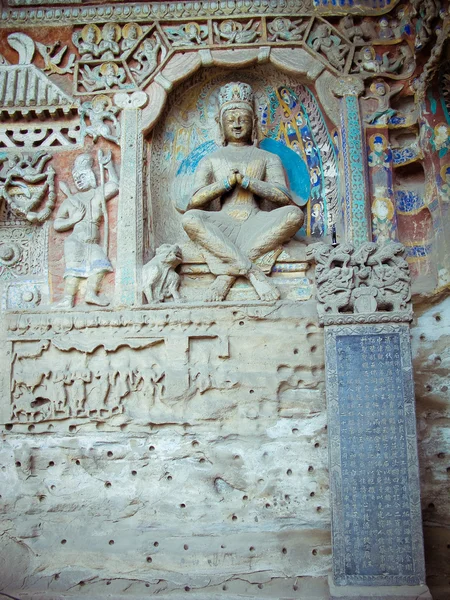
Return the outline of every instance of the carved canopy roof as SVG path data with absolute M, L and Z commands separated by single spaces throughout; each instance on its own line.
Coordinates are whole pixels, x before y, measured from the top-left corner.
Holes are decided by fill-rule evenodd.
M 31 64 L 20 64 L 16 65 L 0 65 L 0 114 L 7 114 L 12 115 L 19 113 L 23 115 L 32 114 L 48 113 L 52 114 L 61 111 L 65 114 L 69 113 L 74 108 L 74 100 L 64 92 L 39 69 Z

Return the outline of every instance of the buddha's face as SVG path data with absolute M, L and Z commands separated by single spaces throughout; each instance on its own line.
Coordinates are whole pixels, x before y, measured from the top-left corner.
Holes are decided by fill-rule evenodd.
M 106 76 L 114 76 L 115 74 L 115 72 L 113 64 L 109 63 L 106 67 L 104 72 Z
M 96 38 L 96 33 L 93 27 L 89 27 L 86 33 L 85 40 L 87 43 L 91 43 L 95 42 Z
M 104 39 L 107 41 L 113 41 L 115 37 L 115 29 L 112 27 L 107 27 L 104 33 Z
M 227 142 L 236 143 L 249 143 L 251 140 L 253 128 L 253 113 L 249 110 L 241 108 L 234 108 L 225 111 L 222 118 L 223 133 Z

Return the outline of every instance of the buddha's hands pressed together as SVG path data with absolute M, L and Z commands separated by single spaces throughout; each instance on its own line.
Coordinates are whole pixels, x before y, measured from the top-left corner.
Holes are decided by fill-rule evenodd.
M 237 185 L 242 185 L 242 184 L 244 177 L 239 171 L 235 169 L 236 170 L 231 170 L 230 173 L 227 178 L 229 183 L 233 188 Z

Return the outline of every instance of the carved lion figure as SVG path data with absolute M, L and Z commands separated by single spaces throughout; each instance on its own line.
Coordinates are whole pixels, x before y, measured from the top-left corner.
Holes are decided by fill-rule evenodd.
M 156 251 L 154 258 L 144 265 L 142 274 L 143 278 L 143 283 L 142 288 L 149 303 L 154 302 L 164 302 L 165 299 L 171 297 L 176 301 L 180 301 L 181 297 L 179 293 L 180 278 L 175 269 L 182 261 L 182 254 L 179 245 L 162 244 Z

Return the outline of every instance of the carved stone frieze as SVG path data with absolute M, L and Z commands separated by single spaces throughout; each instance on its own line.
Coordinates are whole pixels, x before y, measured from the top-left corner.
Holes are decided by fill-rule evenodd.
M 130 394 L 138 392 L 147 396 L 147 391 L 152 396 L 162 392 L 164 373 L 158 363 L 162 362 L 159 349 L 162 339 L 151 339 L 131 344 L 133 350 L 152 348 L 153 358 L 146 357 L 146 362 L 138 365 L 137 354 L 131 364 L 124 358 L 124 348 L 109 351 L 103 346 L 89 348 L 78 345 L 79 351 L 74 353 L 73 348 L 78 346 L 76 342 L 65 344 L 55 340 L 14 344 L 12 363 L 11 396 L 11 422 L 35 422 L 73 418 L 107 419 L 124 412 L 124 399 Z
M 225 4 L 210 0 L 193 3 L 185 2 L 146 2 L 133 4 L 125 3 L 117 3 L 110 5 L 83 7 L 76 6 L 63 8 L 56 7 L 36 8 L 27 8 L 48 4 L 43 0 L 7 0 L 10 7 L 19 6 L 24 7 L 6 9 L 0 14 L 6 26 L 10 21 L 16 24 L 26 24 L 44 22 L 48 24 L 87 23 L 118 20 L 135 21 L 144 17 L 150 19 L 195 19 L 199 17 L 242 16 L 267 13 L 278 14 L 299 14 L 312 15 L 318 13 L 324 15 L 360 14 L 363 8 L 365 14 L 379 15 L 398 4 L 400 0 L 380 0 L 374 8 L 372 0 L 341 0 L 338 7 L 326 0 L 291 0 L 285 3 L 275 3 L 263 0 L 259 4 L 248 0 L 242 3 L 233 1 Z
M 7 205 L 2 208 L 2 222 L 0 226 L 0 272 L 1 310 L 31 310 L 47 300 L 49 292 L 48 285 L 48 233 L 49 225 L 48 221 L 42 224 L 32 224 L 27 221 L 16 218 Z
M 67 55 L 68 46 L 66 45 L 60 48 L 61 42 L 57 41 L 49 46 L 36 41 L 37 50 L 44 60 L 44 66 L 43 70 L 49 72 L 49 74 L 53 74 L 62 75 L 73 72 L 73 67 L 75 60 L 75 54 L 71 53 Z
M 379 80 L 374 82 L 370 87 L 370 91 L 362 98 L 365 100 L 376 99 L 376 105 L 375 110 L 364 117 L 365 122 L 369 124 L 386 124 L 389 118 L 394 117 L 397 111 L 389 106 L 391 98 L 400 92 L 403 88 L 405 84 L 398 84 L 391 87 L 383 81 Z
M 345 37 L 351 41 L 356 43 L 360 43 L 369 40 L 376 39 L 377 34 L 373 23 L 365 20 L 357 22 L 355 17 L 351 15 L 347 15 L 341 19 L 338 27 Z
M 334 73 L 356 73 L 365 80 L 379 74 L 394 79 L 404 79 L 412 75 L 416 65 L 414 54 L 403 35 L 388 35 L 391 29 L 387 20 L 381 20 L 379 25 L 374 21 L 360 21 L 357 25 L 350 14 L 344 17 L 337 27 L 335 21 L 307 13 L 284 12 L 286 16 L 266 15 L 262 9 L 260 17 L 250 13 L 248 18 L 231 19 L 232 11 L 219 11 L 211 19 L 185 20 L 173 20 L 169 17 L 160 22 L 158 18 L 150 16 L 129 22 L 124 21 L 123 16 L 115 22 L 101 19 L 97 23 L 88 23 L 73 32 L 73 43 L 78 48 L 79 60 L 75 63 L 74 76 L 75 95 L 82 95 L 145 88 L 152 80 L 164 76 L 160 73 L 168 63 L 173 55 L 188 50 L 222 49 L 228 47 L 262 46 L 266 48 L 287 43 L 304 47 Z M 384 46 L 388 42 L 388 51 Z M 205 52 L 202 61 L 206 61 Z
M 305 32 L 311 23 L 311 20 L 306 18 L 293 20 L 288 18 L 278 17 L 273 20 L 267 22 L 267 27 L 269 35 L 268 37 L 268 41 L 282 41 L 287 42 L 298 41 L 302 39 Z
M 131 81 L 124 67 L 115 62 L 110 61 L 98 63 L 80 63 L 78 73 L 79 75 L 77 85 L 77 92 L 84 95 L 96 92 L 116 92 L 118 89 L 131 90 L 135 88 L 133 81 Z
M 368 242 L 355 249 L 351 244 L 331 245 L 320 243 L 309 246 L 307 256 L 316 262 L 316 280 L 319 317 L 322 323 L 331 324 L 374 322 L 385 320 L 403 321 L 411 319 L 411 284 L 408 264 L 404 257 L 404 248 L 401 244 L 393 242 L 378 243 Z
M 33 225 L 25 221 L 18 220 L 1 223 L 0 228 L 0 282 L 7 282 L 19 281 L 23 279 L 32 280 L 46 275 L 47 264 L 48 222 L 41 226 Z
M 183 304 L 152 306 L 151 310 L 73 312 L 69 313 L 46 312 L 8 313 L 6 317 L 8 347 L 10 403 L 7 423 L 21 424 L 68 421 L 74 424 L 84 421 L 107 422 L 113 427 L 125 422 L 144 423 L 162 413 L 185 420 L 186 405 L 191 406 L 190 413 L 206 418 L 210 411 L 216 411 L 209 399 L 226 392 L 226 405 L 238 407 L 241 391 L 264 389 L 266 394 L 296 387 L 300 371 L 309 389 L 314 386 L 322 368 L 311 369 L 312 364 L 321 364 L 322 354 L 297 356 L 298 335 L 308 336 L 309 343 L 316 327 L 309 322 L 314 310 L 314 303 L 310 302 L 306 311 L 299 311 L 297 303 L 285 303 L 277 307 L 235 302 L 215 307 Z M 250 326 L 257 338 L 255 352 L 258 358 L 242 353 L 241 346 L 246 344 L 245 332 Z M 273 352 L 266 352 L 268 339 L 272 349 L 284 348 L 283 358 L 275 358 L 282 368 L 269 369 L 264 366 L 273 363 Z M 243 361 L 257 361 L 258 369 L 249 371 L 248 380 L 242 382 L 239 373 Z M 274 331 L 278 329 L 286 333 L 282 337 Z
M 181 25 L 173 25 L 164 27 L 164 32 L 170 41 L 173 48 L 180 47 L 194 47 L 203 46 L 208 43 L 208 25 L 202 24 L 201 25 L 195 22 L 191 22 Z
M 58 147 L 69 148 L 79 146 L 81 142 L 80 123 L 73 121 L 67 122 L 61 121 L 57 122 L 53 121 L 45 123 L 30 123 L 18 125 L 14 123 L 9 123 L 5 122 L 0 125 L 0 147 L 5 149 L 14 148 L 18 149 L 27 148 L 32 149 L 46 148 L 48 149 Z
M 157 68 L 164 60 L 167 54 L 167 48 L 162 42 L 158 32 L 156 31 L 143 40 L 141 44 L 137 48 L 130 56 L 130 70 L 133 74 L 138 84 L 142 84 L 148 77 L 154 73 Z

